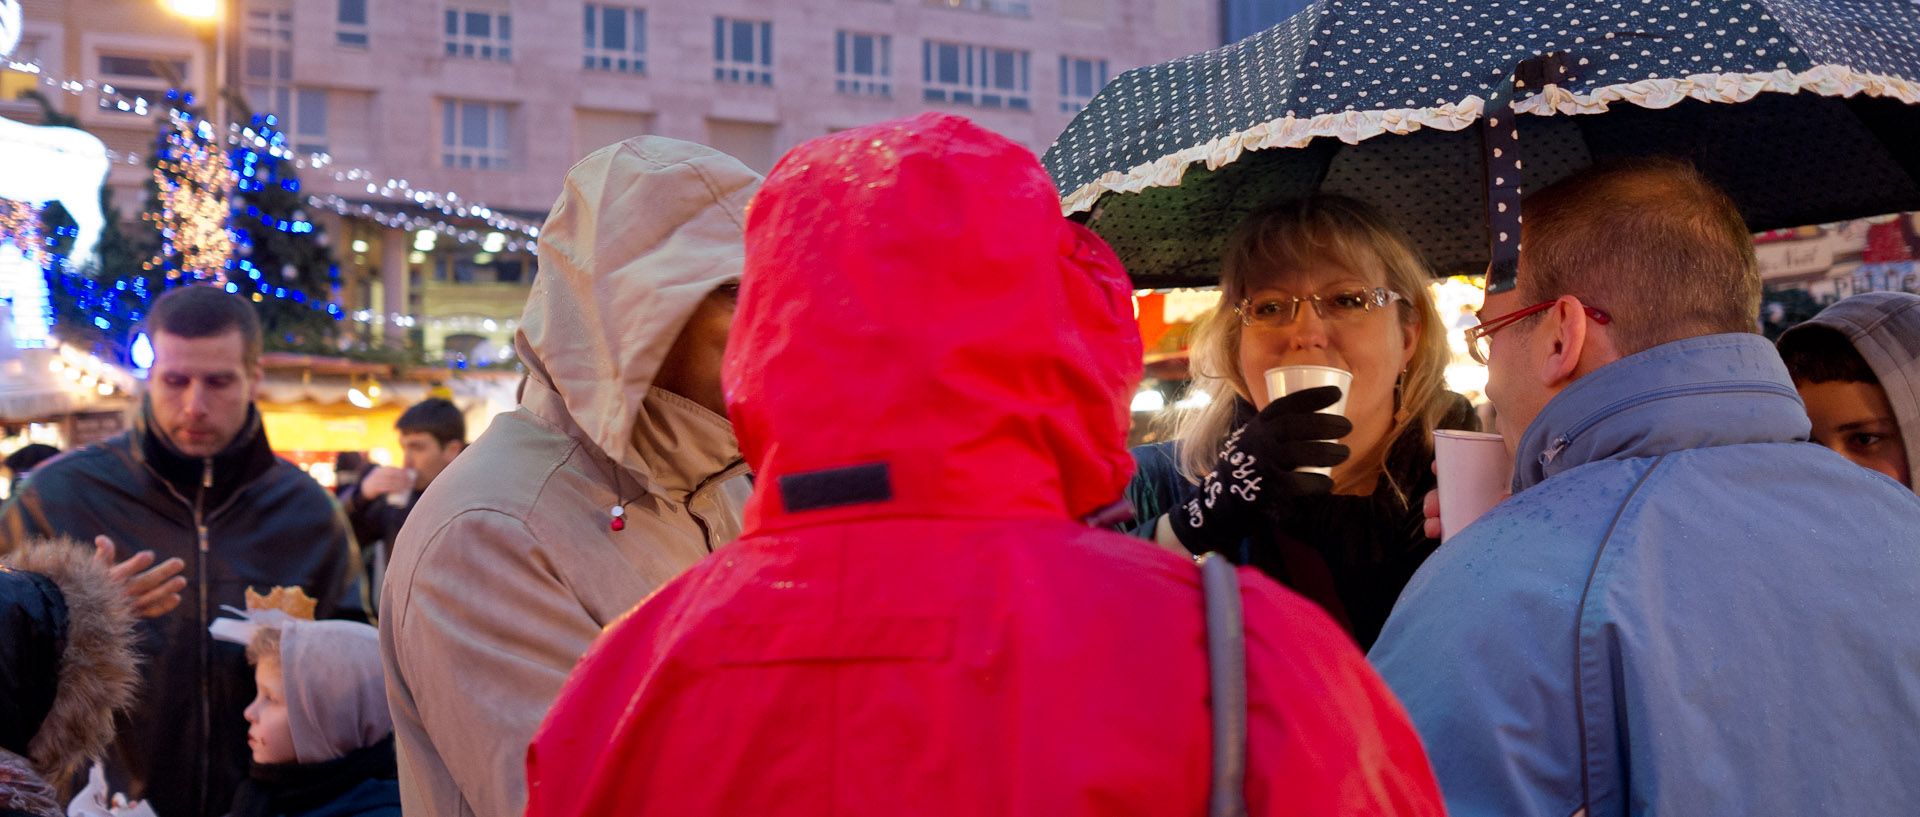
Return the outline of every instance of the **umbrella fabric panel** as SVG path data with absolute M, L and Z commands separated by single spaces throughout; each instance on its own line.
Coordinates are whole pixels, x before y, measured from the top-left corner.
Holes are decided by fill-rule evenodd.
M 1766 94 L 1736 106 L 1689 100 L 1657 112 L 1620 104 L 1603 116 L 1519 117 L 1526 158 L 1522 189 L 1535 191 L 1600 158 L 1670 155 L 1688 159 L 1726 190 L 1755 231 L 1920 208 L 1920 109 L 1883 99 L 1833 99 L 1807 93 L 1795 95 Z M 1222 247 L 1234 227 L 1259 203 L 1321 190 L 1367 200 L 1401 223 L 1437 274 L 1478 273 L 1487 267 L 1488 247 L 1480 142 L 1476 131 L 1423 131 L 1349 145 L 1324 136 L 1303 149 L 1252 151 L 1220 169 L 1191 168 L 1180 185 L 1102 197 L 1088 221 L 1120 254 L 1137 287 L 1208 286 L 1217 282 Z
M 1349 142 L 1425 129 L 1461 130 L 1479 117 L 1482 99 L 1519 60 L 1556 48 L 1570 52 L 1574 73 L 1550 94 L 1518 100 L 1518 108 L 1537 114 L 1603 112 L 1610 102 L 1663 107 L 1685 97 L 1742 102 L 1759 90 L 1793 93 L 1804 86 L 1828 95 L 1876 94 L 1920 102 L 1920 5 L 1897 0 L 1748 3 L 1687 2 L 1518 3 L 1324 0 L 1275 28 L 1224 48 L 1128 73 L 1109 85 L 1049 150 L 1046 161 L 1073 210 L 1088 209 L 1103 191 L 1176 185 L 1195 162 L 1213 168 L 1237 161 L 1250 148 L 1303 146 L 1315 137 L 1333 135 Z
M 1837 99 L 1803 92 L 1795 95 L 1763 94 L 1738 106 L 1690 101 L 1659 111 L 1623 105 L 1606 115 L 1574 117 L 1595 157 L 1666 155 L 1688 159 L 1733 199 L 1751 230 L 1758 231 L 1829 222 L 1920 208 L 1920 109 L 1886 99 Z
M 1792 25 L 1784 27 L 1763 3 L 1649 0 L 1577 3 L 1492 0 L 1323 0 L 1270 30 L 1222 48 L 1125 73 L 1104 88 L 1051 148 L 1045 162 L 1063 191 L 1072 191 L 1110 171 L 1124 170 L 1277 120 L 1353 112 L 1420 111 L 1482 98 L 1524 59 L 1555 51 L 1586 52 L 1584 69 L 1561 86 L 1575 93 L 1656 77 L 1805 70 L 1816 63 L 1799 45 L 1803 37 L 1817 40 L 1820 55 L 1861 70 L 1920 77 L 1920 58 L 1904 51 L 1874 50 L 1862 28 L 1889 36 L 1920 31 L 1920 6 L 1838 1 L 1779 3 Z M 1833 29 L 1820 27 L 1830 14 Z
M 1812 64 L 1845 65 L 1857 71 L 1920 79 L 1920 3 L 1879 0 L 1829 0 L 1787 1 L 1775 0 L 1764 4 L 1779 21 L 1782 28 Z M 1756 50 L 1771 46 L 1777 51 L 1778 43 L 1756 41 L 1756 32 L 1748 31 L 1748 38 Z
M 1400 224 L 1426 259 L 1439 272 L 1482 271 L 1488 254 L 1484 184 L 1479 167 L 1480 144 L 1476 132 L 1424 130 L 1409 135 L 1346 145 L 1333 138 L 1320 138 L 1304 149 L 1255 151 L 1218 170 L 1192 169 L 1179 187 L 1162 187 L 1104 197 L 1087 222 L 1118 252 L 1137 287 L 1191 287 L 1217 284 L 1222 249 L 1234 228 L 1259 204 L 1318 191 L 1346 195 L 1372 203 Z M 1574 119 L 1523 119 L 1523 138 L 1540 149 L 1524 171 L 1527 186 L 1544 186 L 1591 162 Z

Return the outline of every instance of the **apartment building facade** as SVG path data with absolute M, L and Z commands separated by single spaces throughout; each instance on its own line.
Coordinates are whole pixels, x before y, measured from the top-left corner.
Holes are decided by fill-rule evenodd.
M 298 155 L 325 154 L 328 162 L 301 175 L 341 259 L 346 307 L 419 319 L 385 331 L 419 330 L 426 347 L 482 364 L 506 349 L 537 264 L 522 235 L 500 231 L 464 208 L 452 213 L 391 195 L 393 188 L 456 194 L 461 201 L 538 225 L 572 163 L 592 150 L 634 135 L 649 133 L 707 143 L 764 172 L 792 145 L 830 132 L 932 109 L 963 114 L 1041 152 L 1106 81 L 1123 71 L 1219 45 L 1219 0 L 294 0 L 230 0 L 227 79 L 250 110 L 275 113 Z M 217 84 L 214 30 L 173 16 L 161 0 L 25 0 L 25 36 L 14 60 L 39 63 L 61 76 L 93 79 L 77 93 L 53 93 L 56 102 L 123 155 L 144 154 L 173 79 L 204 92 Z M 38 108 L 15 97 L 45 79 L 0 71 L 0 116 L 34 121 Z M 110 178 L 124 214 L 139 210 L 146 166 L 129 161 L 116 165 Z M 396 225 L 424 216 L 452 228 L 433 234 Z

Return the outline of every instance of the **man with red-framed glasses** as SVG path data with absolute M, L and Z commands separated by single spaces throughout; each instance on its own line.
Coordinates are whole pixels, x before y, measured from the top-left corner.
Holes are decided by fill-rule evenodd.
M 1778 355 L 1756 331 L 1760 282 L 1748 231 L 1733 203 L 1687 165 L 1664 159 L 1584 170 L 1528 198 L 1518 266 L 1491 270 L 1481 324 L 1466 331 L 1473 355 L 1487 364 L 1498 429 L 1515 453 L 1514 494 L 1439 548 L 1407 586 L 1369 657 L 1403 702 L 1424 738 L 1451 814 L 1866 814 L 1920 799 L 1920 610 L 1920 496 L 1808 441 L 1808 416 Z

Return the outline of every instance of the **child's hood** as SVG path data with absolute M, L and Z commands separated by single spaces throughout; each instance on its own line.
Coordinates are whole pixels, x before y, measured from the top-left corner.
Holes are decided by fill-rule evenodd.
M 373 745 L 393 732 L 386 696 L 377 630 L 365 623 L 330 621 L 291 621 L 282 627 L 280 656 L 284 678 L 291 735 L 297 763 L 315 763 L 335 759 L 357 749 Z

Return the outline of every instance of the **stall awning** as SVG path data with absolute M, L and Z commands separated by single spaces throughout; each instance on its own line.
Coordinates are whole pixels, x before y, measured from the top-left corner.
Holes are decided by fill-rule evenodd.
M 88 371 L 88 364 L 97 368 L 107 365 L 96 361 L 70 362 L 56 351 L 44 349 L 24 349 L 0 359 L 0 421 L 19 423 L 43 420 L 89 410 L 116 409 L 125 405 L 124 389 L 131 379 L 121 371 Z M 109 395 L 99 393 L 103 382 L 108 387 Z

